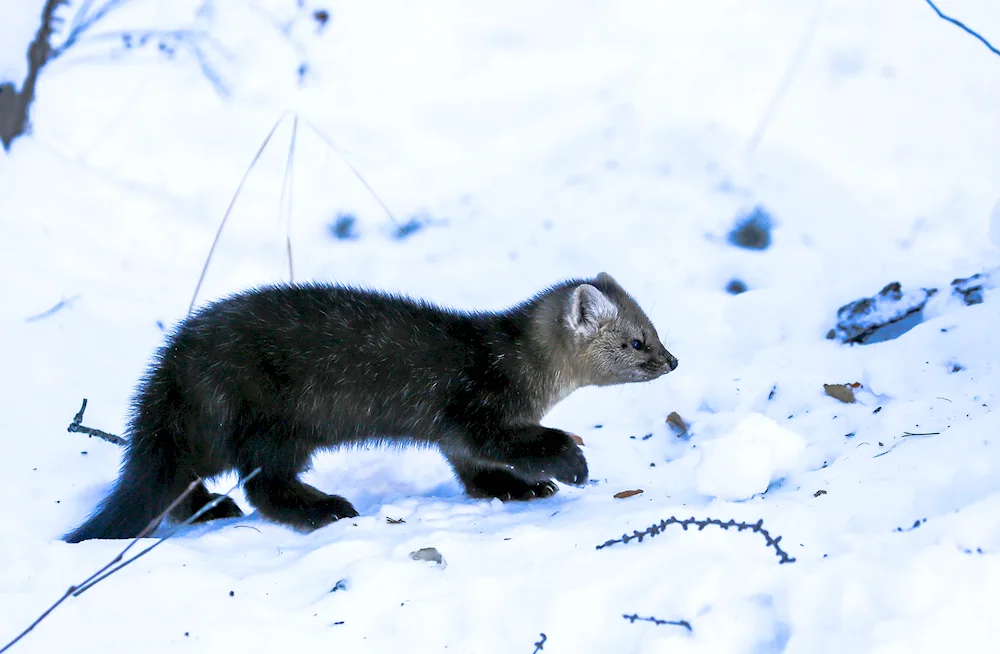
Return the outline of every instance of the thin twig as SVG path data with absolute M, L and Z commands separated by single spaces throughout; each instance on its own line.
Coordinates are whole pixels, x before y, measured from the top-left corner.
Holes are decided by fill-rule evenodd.
M 204 505 L 191 516 L 172 529 L 167 535 L 129 559 L 124 561 L 115 567 L 97 577 L 87 581 L 72 593 L 75 598 L 104 579 L 143 556 L 176 534 L 183 528 L 193 523 L 200 517 L 228 498 L 230 494 L 260 473 L 262 468 L 258 467 L 231 487 L 226 493 L 219 495 Z M 150 523 L 153 529 L 176 505 L 184 496 L 175 501 L 162 516 L 158 518 L 156 523 Z M 192 487 L 184 493 L 189 493 Z M 146 529 L 151 531 L 150 526 Z M 197 484 L 201 481 L 199 477 Z
M 73 46 L 86 31 L 113 11 L 126 4 L 130 0 L 109 0 L 90 16 L 86 16 L 93 0 L 86 0 L 81 6 L 74 16 L 68 36 L 61 46 L 53 51 L 53 58 L 57 57 Z
M 534 644 L 535 648 L 532 654 L 537 654 L 544 649 L 544 645 L 547 640 L 547 637 L 545 633 L 540 633 L 540 640 Z
M 763 137 L 765 132 L 776 114 L 787 92 L 794 81 L 802 62 L 805 58 L 819 24 L 823 6 L 823 0 L 815 0 L 814 10 L 804 30 L 799 43 L 790 61 L 783 77 L 776 88 L 765 111 L 758 121 L 746 145 L 745 152 L 747 156 L 752 156 Z
M 70 586 L 62 596 L 16 637 L 0 650 L 0 654 L 6 651 L 29 633 L 62 603 L 71 596 L 75 596 L 81 591 L 108 575 L 100 576 L 107 570 L 123 559 L 124 555 L 142 538 L 155 529 L 160 522 L 202 482 L 200 477 L 191 482 L 182 494 L 172 502 L 170 506 L 146 526 L 138 536 L 134 539 L 112 560 L 79 584 Z M 83 409 L 78 415 L 82 415 Z
M 361 183 L 381 207 L 392 222 L 398 226 L 399 224 L 392 212 L 374 189 L 364 177 L 341 152 L 337 145 L 325 134 L 307 119 L 294 112 L 286 111 L 279 118 L 272 127 L 245 171 L 225 212 L 207 256 L 193 294 L 187 315 L 192 313 L 212 258 L 236 201 L 239 196 L 246 181 L 280 124 L 290 115 L 294 117 L 292 145 L 290 146 L 289 163 L 296 141 L 297 127 L 300 120 L 313 131 L 328 148 L 335 153 Z M 286 242 L 289 259 L 289 272 L 292 277 L 290 233 Z M 290 162 L 286 168 L 286 175 L 290 175 Z M 291 201 L 289 197 L 289 218 L 291 209 Z
M 96 436 L 102 439 L 117 445 L 123 446 L 127 443 L 126 439 L 116 435 L 105 432 L 101 430 L 81 425 L 88 400 L 84 398 L 79 412 L 75 415 L 73 420 L 67 428 L 67 431 L 73 433 L 84 433 L 90 436 Z
M 59 302 L 49 309 L 40 313 L 29 317 L 24 320 L 28 323 L 38 321 L 46 318 L 69 306 L 81 296 L 75 295 L 67 299 L 61 299 Z
M 210 263 L 230 215 L 246 181 L 279 126 L 290 113 L 286 111 L 273 125 L 245 171 L 225 212 L 207 256 L 193 294 L 188 311 L 188 316 L 193 312 L 197 297 L 206 275 Z
M 232 56 L 208 31 L 189 29 L 160 30 L 154 29 L 101 32 L 90 36 L 84 41 L 65 44 L 53 53 L 53 59 L 65 52 L 65 48 L 82 43 L 123 42 L 127 50 L 133 47 L 140 48 L 154 41 L 167 48 L 171 54 L 178 49 L 186 49 L 193 55 L 206 79 L 211 83 L 218 94 L 224 97 L 228 96 L 230 92 L 229 86 L 211 63 L 213 56 L 231 60 Z
M 689 633 L 693 631 L 691 624 L 685 620 L 680 620 L 674 621 L 658 619 L 654 617 L 641 617 L 636 614 L 630 615 L 621 616 L 633 624 L 637 621 L 643 621 L 650 622 L 659 626 L 662 625 L 667 625 L 678 626 L 686 628 Z
M 290 235 L 294 181 L 293 180 L 293 164 L 299 118 L 296 114 L 293 120 L 292 133 L 289 145 L 289 149 L 279 202 L 279 215 L 286 206 L 287 201 L 286 236 L 286 248 L 288 264 L 289 279 L 290 283 L 294 283 L 294 274 L 291 239 Z
M 995 47 L 986 39 L 978 33 L 970 28 L 962 22 L 946 15 L 938 8 L 932 0 L 926 0 L 927 4 L 936 12 L 939 17 L 955 25 L 974 37 L 984 44 L 990 51 L 999 56 L 1000 56 L 1000 51 Z
M 189 525 L 228 497 L 238 488 L 261 472 L 259 466 L 227 491 L 207 503 L 192 515 L 155 543 L 128 559 L 123 561 L 125 554 L 141 540 L 149 534 L 182 502 L 203 482 L 200 477 L 193 480 L 181 494 L 161 513 L 155 518 L 112 560 L 82 582 L 69 587 L 62 596 L 23 631 L 0 650 L 0 654 L 4 653 L 31 631 L 69 597 L 77 597 L 93 586 L 144 555 L 176 534 L 184 527 Z
M 330 137 L 325 134 L 309 120 L 302 118 L 303 122 L 326 144 L 328 148 L 334 152 L 355 176 L 365 187 L 380 206 L 392 222 L 398 226 L 399 223 L 389 208 L 364 177 L 341 152 L 339 148 Z

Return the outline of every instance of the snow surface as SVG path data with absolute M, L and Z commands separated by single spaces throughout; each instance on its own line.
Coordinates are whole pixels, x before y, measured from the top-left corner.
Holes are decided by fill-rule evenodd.
M 766 416 L 758 413 L 752 413 L 743 418 L 734 429 L 703 444 L 696 470 L 696 490 L 701 494 L 719 499 L 736 501 L 750 499 L 753 495 L 767 491 L 772 482 L 781 480 L 782 476 L 796 470 L 807 443 L 801 436 Z
M 208 26 L 227 53 L 216 62 L 231 92 L 220 98 L 188 54 L 108 53 L 93 45 L 68 54 L 41 75 L 32 133 L 0 159 L 2 394 L 0 476 L 0 642 L 17 634 L 66 589 L 111 559 L 122 542 L 60 542 L 108 490 L 121 458 L 118 447 L 65 431 L 83 396 L 91 400 L 84 423 L 120 434 L 133 386 L 168 326 L 183 318 L 208 247 L 239 179 L 277 118 L 292 109 L 331 138 L 403 223 L 415 216 L 431 220 L 404 239 L 344 163 L 304 123 L 299 123 L 290 226 L 279 198 L 293 120 L 285 118 L 236 203 L 199 301 L 287 276 L 283 239 L 291 233 L 297 278 L 341 281 L 400 291 L 461 308 L 501 308 L 563 278 L 609 271 L 641 301 L 681 366 L 656 383 L 577 391 L 544 420 L 583 437 L 593 483 L 530 504 L 466 499 L 440 455 L 433 451 L 356 449 L 319 455 L 308 480 L 350 499 L 362 515 L 304 536 L 251 516 L 187 531 L 57 610 L 12 652 L 532 652 L 545 633 L 543 652 L 997 652 L 1000 591 L 1000 420 L 994 410 L 1000 378 L 1000 299 L 988 284 L 984 303 L 967 308 L 948 283 L 1000 265 L 992 219 L 1000 192 L 1000 59 L 917 0 L 650 2 L 319 2 L 210 2 L 137 0 L 112 25 Z M 940 289 L 923 310 L 924 322 L 895 340 L 852 348 L 824 338 L 841 306 L 890 283 Z M 781 564 L 759 533 L 671 526 L 658 536 L 598 550 L 595 546 L 671 516 L 762 521 L 796 562 Z M 772 246 L 763 252 L 735 249 L 724 238 L 737 218 L 760 205 L 775 219 Z M 0 71 L 22 71 L 21 44 L 41 2 L 4 11 Z M 940 7 L 1000 42 L 1000 2 L 941 0 Z M 746 147 L 797 51 L 802 59 L 757 148 Z M 328 227 L 342 211 L 357 216 L 358 239 L 334 240 Z M 861 383 L 854 405 L 824 395 L 823 383 Z M 425 546 L 439 550 L 447 567 L 409 557 Z M 679 438 L 663 420 L 676 410 L 691 427 Z M 692 629 L 624 619 L 624 614 L 690 623 Z M 322 31 L 308 17 L 318 7 L 333 17 Z M 736 297 L 722 290 L 735 277 L 751 289 Z M 300 87 L 295 69 L 310 64 Z

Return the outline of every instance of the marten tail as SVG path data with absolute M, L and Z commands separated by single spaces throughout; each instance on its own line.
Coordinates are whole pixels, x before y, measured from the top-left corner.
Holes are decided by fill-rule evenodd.
M 147 435 L 141 443 L 131 444 L 120 475 L 111 493 L 85 523 L 65 536 L 64 540 L 71 543 L 92 539 L 119 539 L 136 537 L 182 493 L 193 477 L 178 474 L 176 452 L 169 451 L 175 448 L 172 438 L 165 439 Z
M 147 387 L 138 400 L 124 463 L 120 474 L 111 493 L 85 523 L 65 536 L 64 540 L 71 543 L 92 539 L 119 539 L 136 537 L 182 493 L 195 476 L 183 462 L 186 458 L 180 447 L 180 436 L 177 432 L 178 422 L 169 415 L 177 410 L 177 389 L 160 374 L 154 373 Z M 150 401 L 158 394 L 160 402 Z

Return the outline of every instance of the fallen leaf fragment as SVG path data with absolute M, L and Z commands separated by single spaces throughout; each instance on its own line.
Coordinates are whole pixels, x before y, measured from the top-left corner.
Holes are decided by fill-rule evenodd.
M 576 434 L 568 433 L 569 437 L 578 445 L 583 446 L 584 442 L 582 438 Z
M 688 431 L 688 426 L 677 412 L 675 411 L 669 414 L 666 419 L 667 424 L 669 425 L 678 436 L 685 435 Z
M 855 382 L 848 384 L 824 384 L 824 390 L 827 395 L 844 403 L 856 403 L 854 391 L 862 386 L 860 383 Z
M 613 495 L 615 498 L 622 499 L 638 495 L 643 493 L 643 490 L 639 489 L 629 490 L 619 492 Z

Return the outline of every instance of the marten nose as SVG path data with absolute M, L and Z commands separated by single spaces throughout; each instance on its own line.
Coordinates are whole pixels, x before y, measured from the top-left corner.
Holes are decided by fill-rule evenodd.
M 661 356 L 664 358 L 666 364 L 669 368 L 670 372 L 677 368 L 678 364 L 678 359 L 670 353 L 664 348 Z

